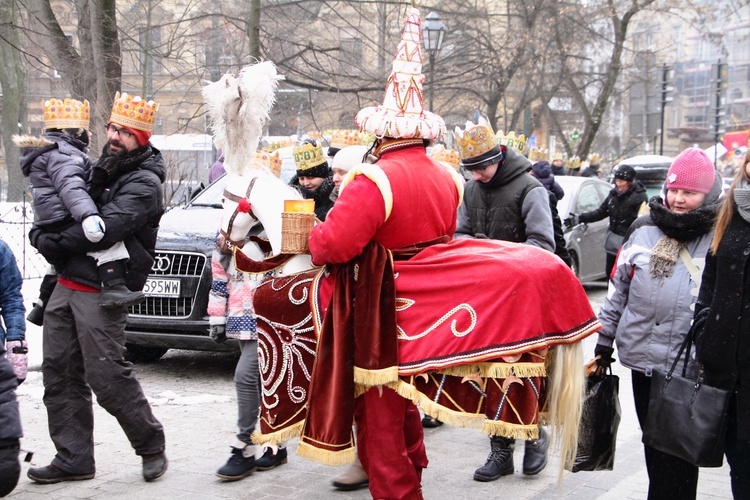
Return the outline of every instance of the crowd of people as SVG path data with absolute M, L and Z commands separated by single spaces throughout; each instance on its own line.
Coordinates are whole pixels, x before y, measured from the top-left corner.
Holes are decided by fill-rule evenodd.
M 142 289 L 151 267 L 159 221 L 165 209 L 161 187 L 167 172 L 161 153 L 149 142 L 159 104 L 118 92 L 105 131 L 107 139 L 98 161 L 89 161 L 89 105 L 84 101 L 49 99 L 44 104 L 45 136 L 16 138 L 22 152 L 21 167 L 34 189 L 36 220 L 28 238 L 52 266 L 28 320 L 43 326 L 44 358 L 42 371 L 50 437 L 58 451 L 47 466 L 29 468 L 27 476 L 39 485 L 95 478 L 92 397 L 116 418 L 141 461 L 144 481 L 154 481 L 167 471 L 165 430 L 152 411 L 130 364 L 123 359 L 126 307 L 144 299 Z M 685 336 L 692 334 L 698 347 L 694 364 L 703 368 L 707 382 L 732 391 L 726 442 L 734 498 L 750 498 L 750 388 L 748 325 L 750 318 L 750 163 L 747 157 L 726 197 L 722 197 L 721 180 L 709 157 L 700 149 L 688 148 L 674 159 L 661 194 L 648 200 L 632 166 L 614 171 L 614 187 L 600 208 L 565 219 L 568 226 L 610 218 L 606 249 L 610 291 L 598 317 L 602 325 L 594 354 L 602 365 L 613 363 L 616 345 L 619 361 L 631 371 L 636 413 L 642 426 L 647 416 L 651 372 L 670 367 Z M 316 224 L 308 238 L 313 264 L 333 268 L 339 287 L 358 277 L 347 275 L 347 265 L 363 255 L 382 260 L 384 253 L 452 239 L 473 238 L 520 243 L 553 252 L 570 266 L 556 205 L 566 195 L 554 177 L 568 174 L 560 158 L 531 162 L 515 149 L 498 143 L 489 123 L 482 119 L 454 132 L 459 164 L 444 166 L 428 156 L 426 148 L 442 137 L 443 119 L 426 111 L 380 107 L 362 109 L 356 120 L 360 129 L 377 137 L 373 143 L 330 148 L 326 157 L 319 141 L 308 140 L 295 147 L 296 174 L 290 184 L 315 203 Z M 388 387 L 371 387 L 357 396 L 353 409 L 358 460 L 332 484 L 341 491 L 368 487 L 374 498 L 421 498 L 422 470 L 429 465 L 421 427 L 441 425 L 437 418 L 422 415 L 412 402 Z M 254 283 L 233 268 L 232 257 L 217 246 L 212 263 L 211 336 L 216 340 L 237 339 L 242 351 L 233 376 L 237 394 L 238 429 L 229 460 L 215 474 L 232 482 L 288 463 L 286 447 L 258 449 L 251 437 L 258 421 L 260 390 L 256 320 L 251 306 Z M 0 311 L 4 325 L 0 349 L 0 497 L 13 490 L 21 473 L 18 458 L 22 422 L 13 390 L 26 378 L 27 348 L 20 276 L 10 249 L 0 239 Z M 649 482 L 648 499 L 695 499 L 699 467 L 644 445 Z M 475 481 L 492 481 L 514 473 L 515 438 L 492 434 L 488 459 L 474 474 Z M 548 464 L 549 432 L 539 425 L 524 442 L 523 474 L 538 475 Z M 601 176 L 597 156 L 580 175 Z M 360 269 L 360 278 L 382 285 L 369 269 Z M 375 165 L 381 178 L 363 174 L 362 164 Z M 454 169 L 460 165 L 469 180 L 459 181 Z M 211 169 L 212 177 L 222 170 L 221 159 Z M 638 217 L 642 204 L 648 203 L 649 214 Z

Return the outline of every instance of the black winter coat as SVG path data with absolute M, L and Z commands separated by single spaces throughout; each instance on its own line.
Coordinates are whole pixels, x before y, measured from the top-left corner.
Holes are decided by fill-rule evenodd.
M 7 359 L 5 355 L 5 348 L 0 344 L 0 446 L 5 446 L 18 445 L 18 439 L 22 437 L 22 429 L 19 411 L 18 403 L 16 398 L 17 378 L 11 364 Z
M 696 338 L 696 357 L 703 365 L 707 383 L 723 388 L 736 391 L 736 416 L 738 420 L 738 440 L 750 441 L 750 224 L 735 213 L 719 245 L 716 256 L 708 252 L 700 290 L 695 310 Z
M 98 243 L 91 243 L 86 238 L 80 225 L 74 225 L 60 232 L 61 237 L 57 251 L 51 251 L 40 243 L 41 235 L 33 229 L 29 236 L 30 240 L 55 267 L 62 277 L 98 288 L 100 283 L 94 258 L 87 256 L 86 252 L 108 248 L 115 243 L 123 241 L 130 255 L 127 265 L 126 284 L 130 289 L 136 291 L 142 289 L 152 266 L 156 239 L 160 219 L 164 211 L 162 184 L 166 177 L 166 167 L 160 151 L 148 144 L 134 152 L 140 160 L 124 164 L 112 171 L 108 171 L 101 159 L 93 166 L 91 194 L 100 209 L 100 214 L 106 226 L 104 238 Z
M 639 210 L 642 204 L 648 201 L 645 187 L 640 182 L 636 180 L 632 186 L 626 191 L 618 196 L 616 188 L 612 189 L 599 208 L 579 215 L 579 221 L 586 223 L 598 221 L 603 219 L 609 216 L 609 231 L 621 236 L 624 236 L 632 223 L 637 219 Z

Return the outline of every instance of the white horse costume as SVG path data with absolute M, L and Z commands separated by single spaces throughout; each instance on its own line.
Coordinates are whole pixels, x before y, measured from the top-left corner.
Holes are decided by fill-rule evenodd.
M 554 254 L 525 245 L 483 240 L 461 240 L 429 247 L 405 262 L 394 262 L 398 329 L 398 379 L 359 381 L 357 390 L 384 383 L 422 407 L 429 414 L 450 425 L 478 427 L 488 434 L 525 439 L 537 438 L 540 418 L 545 419 L 562 443 L 563 465 L 571 466 L 575 453 L 583 390 L 583 360 L 579 341 L 601 328 L 578 280 Z M 252 160 L 257 141 L 255 134 L 262 126 L 269 104 L 252 99 L 254 87 L 265 84 L 271 89 L 280 78 L 270 62 L 244 69 L 236 80 L 226 76 L 205 90 L 217 146 L 223 148 L 228 176 L 222 227 L 227 249 L 233 251 L 238 271 L 269 274 L 259 284 L 254 295 L 262 385 L 261 428 L 253 441 L 270 445 L 302 434 L 305 423 L 312 370 L 327 370 L 326 366 L 316 366 L 317 339 L 332 288 L 323 269 L 313 269 L 309 255 L 281 256 L 281 215 L 285 199 L 301 199 L 300 195 Z M 303 437 L 298 453 L 335 466 L 355 459 L 350 437 L 342 436 L 336 448 Z M 247 240 L 248 230 L 260 220 L 269 239 L 265 248 Z M 425 275 L 425 269 L 442 269 L 445 276 Z M 460 306 L 444 308 L 459 298 Z M 340 427 L 351 430 L 351 419 Z M 355 167 L 349 175 L 356 176 L 361 169 Z

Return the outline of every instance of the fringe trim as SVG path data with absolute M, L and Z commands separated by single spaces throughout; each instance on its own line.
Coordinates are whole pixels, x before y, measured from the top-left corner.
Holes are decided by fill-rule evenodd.
M 317 448 L 307 443 L 300 441 L 297 450 L 297 454 L 302 457 L 325 465 L 334 466 L 346 465 L 354 461 L 356 457 L 356 451 L 353 446 L 341 451 L 335 451 Z
M 485 419 L 482 426 L 482 432 L 492 436 L 499 436 L 507 438 L 527 440 L 539 439 L 539 428 L 537 424 L 529 425 L 515 424 L 499 421 L 489 420 Z
M 387 384 L 395 383 L 398 379 L 398 367 L 396 366 L 385 368 L 378 370 L 370 370 L 354 366 L 354 383 L 366 386 L 388 385 Z
M 478 429 L 482 427 L 482 423 L 485 418 L 485 414 L 474 414 L 457 410 L 451 410 L 430 400 L 427 396 L 419 392 L 414 386 L 403 381 L 397 383 L 388 385 L 388 387 L 394 390 L 403 397 L 411 401 L 428 415 L 454 427 L 469 428 L 474 428 Z
M 303 428 L 304 422 L 299 422 L 287 428 L 274 432 L 266 434 L 263 434 L 257 430 L 252 433 L 251 438 L 253 443 L 257 445 L 261 445 L 270 443 L 278 445 L 281 442 L 300 436 Z
M 539 363 L 483 363 L 459 366 L 432 371 L 436 373 L 462 377 L 471 376 L 476 376 L 492 378 L 506 378 L 512 375 L 519 377 L 546 377 L 547 373 L 544 361 Z

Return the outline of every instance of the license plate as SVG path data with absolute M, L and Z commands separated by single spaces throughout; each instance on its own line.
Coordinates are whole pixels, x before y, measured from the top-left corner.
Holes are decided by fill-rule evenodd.
M 180 297 L 181 283 L 180 279 L 150 278 L 148 278 L 143 290 L 145 295 L 153 297 Z

